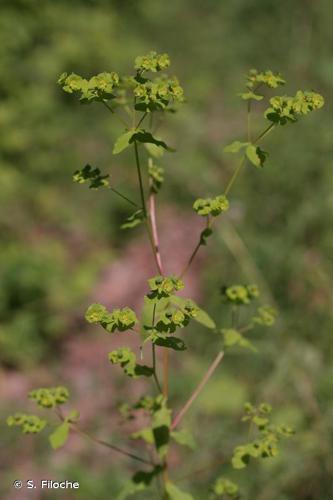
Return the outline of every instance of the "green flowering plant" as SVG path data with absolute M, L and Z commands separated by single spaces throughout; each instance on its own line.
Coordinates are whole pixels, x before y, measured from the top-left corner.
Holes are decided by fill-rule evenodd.
M 30 391 L 29 398 L 50 415 L 48 419 L 34 415 L 17 413 L 7 418 L 8 425 L 21 428 L 23 433 L 38 433 L 51 426 L 49 441 L 54 450 L 64 445 L 72 431 L 87 437 L 93 442 L 141 463 L 142 468 L 129 479 L 115 498 L 121 500 L 147 489 L 156 481 L 159 488 L 160 498 L 172 500 L 190 500 L 194 498 L 190 493 L 185 492 L 173 481 L 168 458 L 171 445 L 195 447 L 195 441 L 189 428 L 179 426 L 201 392 L 230 350 L 244 348 L 256 352 L 257 348 L 249 336 L 254 329 L 273 326 L 278 312 L 269 305 L 261 304 L 259 288 L 254 284 L 223 284 L 220 291 L 222 307 L 231 308 L 232 326 L 220 324 L 191 299 L 178 294 L 185 286 L 187 272 L 200 249 L 214 232 L 214 227 L 230 207 L 229 197 L 231 189 L 244 167 L 249 164 L 259 169 L 265 166 L 269 154 L 261 148 L 262 141 L 278 126 L 296 122 L 303 116 L 322 107 L 324 103 L 323 97 L 312 91 L 297 91 L 293 98 L 285 95 L 267 96 L 269 92 L 287 83 L 282 76 L 271 71 L 250 70 L 245 79 L 245 90 L 238 95 L 247 104 L 247 129 L 246 138 L 237 139 L 224 148 L 225 153 L 240 154 L 240 160 L 223 191 L 193 201 L 193 209 L 204 221 L 197 243 L 180 273 L 167 275 L 164 269 L 159 243 L 155 203 L 164 181 L 164 170 L 160 162 L 165 153 L 175 151 L 157 134 L 154 120 L 162 114 L 176 111 L 185 100 L 184 92 L 177 78 L 164 73 L 169 69 L 170 61 L 168 54 L 151 53 L 135 58 L 133 75 L 119 75 L 115 72 L 103 72 L 89 78 L 74 74 L 63 73 L 57 81 L 64 92 L 77 96 L 80 102 L 85 105 L 98 104 L 104 106 L 122 126 L 122 134 L 114 141 L 113 154 L 117 155 L 128 149 L 132 150 L 138 182 L 139 203 L 114 187 L 110 175 L 88 164 L 74 172 L 73 181 L 79 184 L 88 184 L 90 189 L 113 192 L 134 209 L 121 225 L 121 229 L 130 229 L 140 225 L 145 227 L 156 269 L 156 275 L 147 279 L 147 289 L 142 301 L 141 311 L 137 312 L 126 306 L 109 311 L 103 304 L 93 304 L 88 307 L 85 317 L 88 323 L 101 326 L 107 333 L 122 337 L 124 333 L 138 337 L 141 345 L 150 345 L 151 357 L 147 366 L 139 362 L 137 353 L 125 345 L 108 353 L 109 362 L 131 379 L 145 377 L 152 382 L 155 393 L 148 393 L 133 404 L 123 403 L 118 410 L 123 421 L 137 418 L 144 413 L 146 425 L 130 435 L 128 439 L 138 441 L 148 450 L 148 457 L 133 452 L 128 447 L 120 447 L 91 435 L 79 426 L 79 412 L 75 409 L 67 409 L 70 393 L 65 387 L 41 388 Z M 215 335 L 216 355 L 193 393 L 178 411 L 169 406 L 169 358 L 171 352 L 175 356 L 187 348 L 181 332 L 194 321 Z M 250 424 L 250 432 L 255 431 L 256 435 L 250 442 L 237 445 L 226 460 L 237 471 L 246 468 L 250 461 L 273 458 L 278 453 L 281 439 L 292 436 L 293 430 L 285 425 L 276 425 L 271 422 L 271 406 L 265 402 L 256 406 L 246 402 L 242 420 Z M 210 498 L 241 499 L 242 493 L 235 483 L 223 475 L 218 477 L 207 493 Z M 251 123 L 252 105 L 266 100 L 269 104 L 262 116 L 269 123 L 260 134 L 253 138 Z M 162 354 L 162 366 L 158 363 L 157 350 Z M 55 414 L 58 421 L 55 426 L 50 414 Z

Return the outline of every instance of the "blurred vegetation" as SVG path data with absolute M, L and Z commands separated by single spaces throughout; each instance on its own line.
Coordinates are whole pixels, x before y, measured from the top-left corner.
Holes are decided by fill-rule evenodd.
M 62 340 L 83 311 L 82 305 L 104 264 L 117 257 L 129 238 L 119 238 L 119 221 L 125 211 L 122 202 L 110 197 L 98 196 L 71 183 L 71 173 L 88 162 L 110 170 L 116 186 L 132 183 L 132 174 L 126 167 L 126 156 L 115 161 L 110 154 L 117 126 L 102 108 L 80 106 L 56 86 L 57 75 L 65 71 L 88 75 L 108 70 L 126 71 L 136 55 L 152 49 L 170 53 L 174 69 L 185 89 L 188 102 L 178 116 L 172 117 L 162 132 L 179 151 L 167 159 L 169 176 L 162 194 L 162 205 L 177 204 L 184 213 L 190 213 L 194 197 L 220 193 L 233 167 L 228 156 L 222 154 L 222 146 L 238 137 L 246 118 L 244 107 L 235 94 L 241 90 L 245 72 L 252 67 L 281 71 L 288 81 L 286 94 L 301 88 L 317 90 L 325 96 L 327 107 L 293 128 L 277 130 L 269 139 L 272 155 L 263 172 L 248 168 L 233 191 L 231 218 L 218 232 L 219 249 L 208 249 L 210 258 L 202 277 L 209 311 L 229 321 L 216 290 L 224 283 L 256 281 L 268 302 L 272 298 L 282 314 L 278 325 L 268 338 L 258 337 L 259 355 L 235 354 L 229 357 L 188 418 L 197 430 L 198 451 L 184 454 L 184 473 L 213 463 L 217 442 L 222 444 L 216 455 L 222 456 L 241 440 L 243 430 L 239 418 L 244 400 L 268 400 L 276 409 L 276 417 L 296 426 L 297 434 L 278 459 L 237 474 L 246 498 L 260 500 L 328 500 L 333 498 L 333 458 L 332 279 L 333 217 L 332 168 L 333 130 L 329 111 L 333 88 L 331 19 L 333 7 L 330 1 L 225 0 L 180 0 L 176 2 L 99 0 L 2 0 L 0 7 L 0 185 L 0 358 L 4 368 L 27 371 L 58 356 Z M 88 461 L 80 462 L 72 455 L 57 472 L 60 479 L 74 474 L 81 483 L 79 499 L 105 498 L 118 488 L 127 471 L 119 466 L 96 468 L 87 474 Z M 180 404 L 213 356 L 214 341 L 197 333 L 188 341 L 192 352 L 177 376 L 173 402 Z M 184 488 L 193 489 L 198 499 L 207 499 L 207 488 L 225 467 L 221 466 L 183 480 Z M 16 455 L 18 445 L 3 435 L 8 454 Z M 1 487 L 5 489 L 16 462 L 11 459 Z M 45 457 L 51 452 L 38 444 L 36 457 Z

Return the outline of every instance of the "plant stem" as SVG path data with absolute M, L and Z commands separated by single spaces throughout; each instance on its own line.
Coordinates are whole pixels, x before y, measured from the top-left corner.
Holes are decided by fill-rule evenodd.
M 107 102 L 103 100 L 104 101 L 102 101 L 105 107 L 120 120 L 123 125 L 128 129 L 129 127 L 126 121 L 109 106 Z
M 135 158 L 140 189 L 140 193 L 142 208 L 144 215 L 145 224 L 147 232 L 153 253 L 158 272 L 162 273 L 161 272 L 160 267 L 156 252 L 155 244 L 153 238 L 152 232 L 148 218 L 148 216 L 145 197 L 142 178 L 140 160 L 139 156 L 138 149 L 137 141 L 134 141 Z
M 244 154 L 243 156 L 240 161 L 240 162 L 230 180 L 225 190 L 224 195 L 227 196 L 231 188 L 241 171 L 244 165 L 246 158 Z
M 207 383 L 222 360 L 224 356 L 224 352 L 220 351 L 214 360 L 198 385 L 188 400 L 176 416 L 173 421 L 170 428 L 172 430 L 176 428 L 181 421 L 184 416 L 188 411 Z
M 276 124 L 272 123 L 254 140 L 253 144 L 256 144 L 268 134 L 275 126 L 275 125 Z
M 138 152 L 138 148 L 137 141 L 134 140 L 134 144 L 135 156 L 137 171 L 139 183 L 140 192 L 142 207 L 142 209 L 144 213 L 145 219 L 147 219 L 147 213 L 145 197 L 144 192 L 142 176 L 141 171 L 140 161 Z
M 159 393 L 162 393 L 162 389 L 159 382 L 156 370 L 156 347 L 154 343 L 152 341 L 152 351 L 153 371 L 153 377 L 155 381 Z M 154 328 L 155 324 L 156 304 L 155 302 L 153 309 L 152 327 L 153 326 Z
M 153 190 L 152 192 L 152 187 L 150 184 L 149 205 L 149 211 L 151 227 L 154 246 L 154 250 L 156 255 L 156 259 L 160 274 L 163 275 L 164 273 L 159 247 L 159 240 L 157 226 L 156 217 L 156 213 L 155 198 Z
M 137 130 L 139 127 L 142 123 L 146 117 L 148 113 L 146 111 L 142 116 L 137 125 L 136 126 Z
M 110 187 L 111 192 L 112 191 L 120 197 L 125 200 L 133 206 L 139 208 L 139 205 L 133 201 L 128 198 L 128 197 L 124 195 L 114 188 L 112 187 Z
M 122 449 L 105 441 L 99 439 L 92 436 L 75 425 L 74 427 L 72 424 L 71 429 L 73 430 L 79 434 L 100 445 L 106 447 L 123 455 L 131 458 L 137 461 L 150 465 L 154 465 L 153 463 L 130 452 Z
M 185 266 L 180 274 L 180 278 L 181 278 L 185 275 L 193 261 L 201 246 L 202 246 L 202 242 L 201 233 L 200 234 L 199 240 L 189 259 Z M 209 229 L 210 228 L 212 224 L 212 220 L 207 216 L 205 229 Z
M 133 459 L 149 465 L 154 465 L 154 463 L 125 450 L 105 441 L 98 439 L 79 428 L 76 424 L 71 424 L 70 429 L 96 443 Z M 61 421 L 66 421 L 60 408 L 55 408 L 55 412 L 58 417 Z
M 251 102 L 250 98 L 247 102 L 247 134 L 248 142 L 251 142 Z

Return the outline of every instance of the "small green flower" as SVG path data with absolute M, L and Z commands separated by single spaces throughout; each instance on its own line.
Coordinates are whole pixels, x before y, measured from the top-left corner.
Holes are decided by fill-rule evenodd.
M 46 420 L 41 420 L 38 416 L 19 413 L 15 414 L 7 418 L 7 426 L 16 426 L 21 427 L 23 433 L 28 434 L 34 433 L 32 434 L 38 433 L 43 430 L 47 423 Z
M 208 198 L 204 199 L 200 198 L 195 201 L 193 205 L 193 209 L 199 215 L 204 216 L 211 215 L 215 217 L 221 213 L 227 211 L 229 208 L 229 202 L 225 195 L 220 195 L 214 198 Z

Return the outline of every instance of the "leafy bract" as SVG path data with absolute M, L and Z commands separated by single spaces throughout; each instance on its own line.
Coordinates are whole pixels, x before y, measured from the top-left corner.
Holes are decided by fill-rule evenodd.
M 125 346 L 109 353 L 109 359 L 112 364 L 119 364 L 123 369 L 125 374 L 131 377 L 136 378 L 140 376 L 151 376 L 153 373 L 153 369 L 147 366 L 138 364 L 137 365 L 135 353 Z
M 150 413 L 151 418 L 151 422 L 150 426 L 139 430 L 130 436 L 134 439 L 142 439 L 149 444 L 154 444 L 157 452 L 160 458 L 164 458 L 166 455 L 168 450 L 170 435 L 171 415 L 171 411 L 167 406 L 166 399 L 160 395 L 149 402 L 149 406 L 145 405 L 145 409 Z
M 88 163 L 83 169 L 75 171 L 73 175 L 73 181 L 81 184 L 90 182 L 89 189 L 97 189 L 100 187 L 109 187 L 109 179 L 108 181 L 109 174 L 102 175 L 99 168 L 92 168 Z
M 235 141 L 224 147 L 223 151 L 226 153 L 237 153 L 246 148 L 250 143 L 249 142 L 245 142 Z
M 146 131 L 143 129 L 131 129 L 119 136 L 115 143 L 113 150 L 113 154 L 118 154 L 124 150 L 131 145 L 134 141 L 145 144 L 149 143 L 162 148 L 167 151 L 171 152 L 175 151 L 168 146 L 165 142 L 154 137 L 151 133 Z
M 120 331 L 125 331 L 131 329 L 138 321 L 135 313 L 131 308 L 127 307 L 120 309 L 115 309 L 111 312 L 108 311 L 104 305 L 98 304 L 93 304 L 87 309 L 85 317 L 89 323 L 99 324 L 107 331 L 111 333 L 117 330 Z
M 135 227 L 141 224 L 144 220 L 144 213 L 142 209 L 139 209 L 129 216 L 121 226 L 121 229 L 130 229 Z
M 151 484 L 151 483 L 155 476 L 161 473 L 162 469 L 161 465 L 157 465 L 150 471 L 138 471 L 132 476 L 131 480 L 126 482 L 120 493 L 116 496 L 115 500 L 124 500 L 133 495 L 148 488 Z
M 69 434 L 70 427 L 69 423 L 65 421 L 57 427 L 49 437 L 49 440 L 51 445 L 53 449 L 57 449 L 63 446 L 66 442 L 68 438 Z
M 178 296 L 173 295 L 169 298 L 171 302 L 181 307 L 191 306 L 196 310 L 192 317 L 196 321 L 206 327 L 210 329 L 215 329 L 216 325 L 214 321 L 207 312 L 200 308 L 194 301 Z
M 256 167 L 263 167 L 265 161 L 267 156 L 267 153 L 262 150 L 259 146 L 256 146 L 252 144 L 249 144 L 246 148 L 246 155 L 249 161 Z
M 129 147 L 130 143 L 131 140 L 136 132 L 135 128 L 132 130 L 128 131 L 119 136 L 114 145 L 113 152 L 113 154 L 118 154 L 128 147 Z
M 244 337 L 240 332 L 234 329 L 230 328 L 228 329 L 222 329 L 221 332 L 223 334 L 224 340 L 224 345 L 226 348 L 236 346 L 247 348 L 255 352 L 256 352 L 256 349 L 249 340 Z
M 171 434 L 171 438 L 174 439 L 177 443 L 181 445 L 186 446 L 194 450 L 196 447 L 196 443 L 192 434 L 190 430 L 186 428 L 184 428 L 179 431 L 172 431 Z

